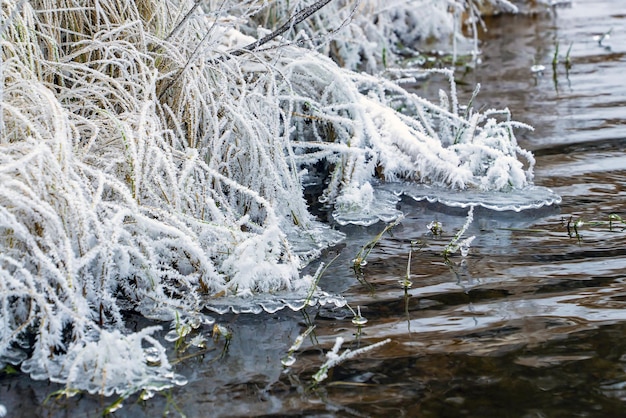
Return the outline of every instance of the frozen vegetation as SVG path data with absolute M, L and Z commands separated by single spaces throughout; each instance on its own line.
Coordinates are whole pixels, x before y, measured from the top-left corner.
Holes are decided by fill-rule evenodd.
M 309 213 L 304 186 L 321 191 L 313 197 L 333 208 L 337 220 L 367 224 L 396 217 L 394 194 L 377 189 L 377 184 L 404 181 L 453 190 L 514 191 L 532 186 L 534 157 L 517 145 L 512 128 L 527 127 L 512 121 L 507 110 L 479 112 L 459 105 L 453 81 L 435 104 L 403 89 L 401 83 L 423 74 L 416 70 L 380 72 L 422 42 L 437 40 L 454 47 L 462 18 L 475 22 L 477 5 L 460 1 L 331 1 L 308 19 L 267 43 L 253 44 L 313 1 L 147 0 L 128 1 L 6 0 L 2 1 L 2 69 L 0 137 L 0 367 L 14 363 L 35 378 L 62 382 L 72 388 L 107 394 L 148 387 L 157 389 L 177 382 L 161 344 L 153 336 L 155 327 L 129 334 L 124 325 L 126 311 L 161 320 L 210 321 L 201 314 L 206 305 L 223 298 L 252 298 L 258 295 L 307 295 L 315 279 L 299 274 L 303 266 L 342 236 Z

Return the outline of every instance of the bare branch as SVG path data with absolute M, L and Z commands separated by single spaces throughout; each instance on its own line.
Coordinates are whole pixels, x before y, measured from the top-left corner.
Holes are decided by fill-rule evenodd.
M 333 0 L 320 0 L 312 5 L 301 10 L 295 14 L 286 22 L 276 30 L 262 38 L 252 43 L 247 45 L 241 49 L 234 51 L 229 55 L 233 56 L 239 56 L 249 51 L 253 51 L 262 45 L 274 39 L 296 25 L 300 23 L 318 11 Z

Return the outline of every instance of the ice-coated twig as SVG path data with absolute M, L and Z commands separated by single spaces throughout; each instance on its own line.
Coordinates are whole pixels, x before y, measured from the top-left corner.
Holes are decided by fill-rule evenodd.
M 343 337 L 337 337 L 332 350 L 326 353 L 327 360 L 313 376 L 313 380 L 318 384 L 327 378 L 329 370 L 345 361 L 367 352 L 378 348 L 392 341 L 390 339 L 386 339 L 362 348 L 356 349 L 357 350 L 346 349 L 343 353 L 339 354 L 339 351 L 344 342 Z
M 460 248 L 463 256 L 466 256 L 470 246 L 472 242 L 475 238 L 475 236 L 471 236 L 459 243 L 459 241 L 465 233 L 473 221 L 474 209 L 474 205 L 471 205 L 465 222 L 461 229 L 455 235 L 451 241 L 444 250 L 444 257 L 448 257 L 449 255 L 453 254 Z

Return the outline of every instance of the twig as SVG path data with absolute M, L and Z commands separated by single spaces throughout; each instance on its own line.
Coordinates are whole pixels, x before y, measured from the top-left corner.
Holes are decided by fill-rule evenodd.
M 247 52 L 256 50 L 256 49 L 274 39 L 296 25 L 300 23 L 312 15 L 332 1 L 333 0 L 320 0 L 312 5 L 301 10 L 295 14 L 276 30 L 262 38 L 256 41 L 230 53 L 230 57 L 239 56 Z M 229 59 L 229 56 L 222 56 L 218 61 Z
M 165 39 L 165 41 L 169 41 L 182 27 L 187 21 L 196 9 L 200 6 L 201 2 L 201 0 L 195 0 L 195 3 L 180 22 L 170 33 Z
M 274 39 L 296 25 L 300 23 L 334 0 L 320 0 L 312 5 L 301 10 L 289 18 L 284 24 L 274 31 L 262 38 L 239 49 L 233 51 L 227 55 L 223 55 L 216 59 L 210 62 L 217 63 L 225 61 L 231 58 L 243 55 L 244 53 L 253 51 Z M 163 89 L 159 95 L 159 100 L 169 89 L 180 77 L 189 66 L 197 54 L 196 53 L 207 38 L 211 30 L 209 30 L 184 67 L 178 72 L 167 86 Z M 180 24 L 174 29 L 173 33 L 187 20 L 189 15 L 194 11 L 198 3 L 196 3 Z

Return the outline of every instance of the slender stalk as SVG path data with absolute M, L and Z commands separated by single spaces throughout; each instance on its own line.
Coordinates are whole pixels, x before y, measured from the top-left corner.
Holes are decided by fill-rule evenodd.
M 170 33 L 165 39 L 165 41 L 169 41 L 183 26 L 189 19 L 196 9 L 201 5 L 202 1 L 200 0 L 195 0 L 195 2 L 193 6 L 192 7 L 183 18 Z
M 314 14 L 333 0 L 320 0 L 312 5 L 303 9 L 292 16 L 282 25 L 278 29 L 258 40 L 245 46 L 241 49 L 235 50 L 214 60 L 213 63 L 223 62 L 234 57 L 240 56 L 247 52 L 251 52 L 258 49 L 261 46 L 271 41 Z M 201 46 L 204 44 L 212 30 L 209 30 L 191 56 L 185 65 L 159 94 L 159 100 L 180 77 L 195 59 Z M 189 16 L 196 6 L 192 9 L 183 20 L 181 24 L 188 19 Z M 178 30 L 178 25 L 174 30 Z
M 0 51 L 0 144 L 2 141 L 2 134 L 5 132 L 4 127 L 4 80 L 3 57 Z M 0 27 L 0 43 L 7 26 L 12 22 L 15 17 L 21 10 L 26 0 L 21 0 L 14 9 L 6 21 L 4 21 Z
M 310 6 L 301 10 L 289 18 L 286 22 L 273 32 L 258 40 L 245 46 L 241 49 L 234 51 L 229 55 L 233 56 L 239 56 L 247 52 L 256 50 L 261 46 L 269 42 L 290 29 L 294 26 L 300 23 L 309 17 L 314 14 L 333 0 L 320 0 Z

